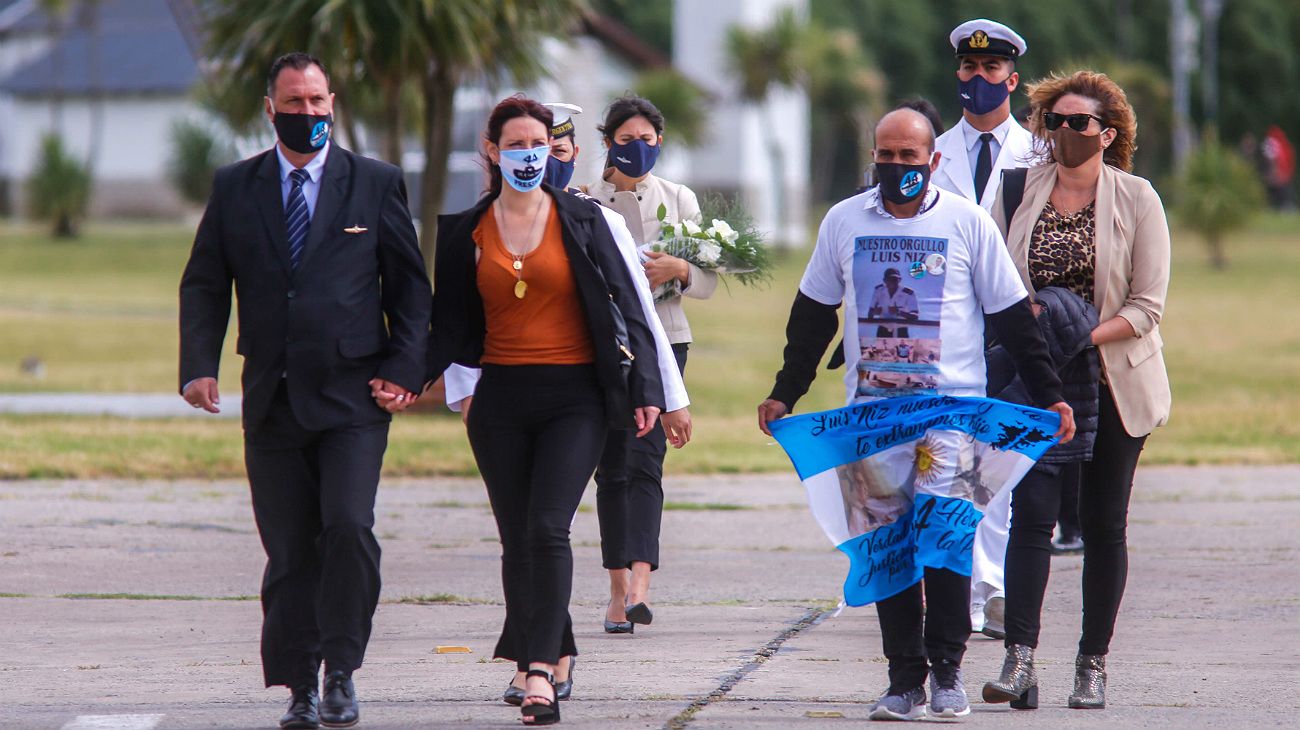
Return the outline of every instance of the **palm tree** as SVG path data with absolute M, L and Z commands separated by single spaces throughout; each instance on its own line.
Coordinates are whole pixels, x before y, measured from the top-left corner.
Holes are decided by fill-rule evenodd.
M 507 79 L 522 85 L 533 81 L 545 74 L 539 46 L 545 37 L 568 30 L 581 16 L 587 6 L 585 0 L 412 0 L 420 9 L 415 28 L 421 49 L 428 54 L 422 77 L 425 161 L 421 189 L 421 241 L 427 260 L 431 262 L 437 219 L 446 186 L 456 88 L 468 81 L 483 80 L 494 86 Z
M 756 107 L 765 107 L 770 89 L 774 86 L 792 87 L 801 84 L 804 76 L 798 55 L 804 26 L 790 7 L 779 12 L 769 27 L 750 31 L 740 27 L 732 27 L 728 33 L 727 52 L 730 69 L 738 80 L 740 100 Z M 778 136 L 779 125 L 776 120 L 769 118 L 762 124 L 772 170 L 774 223 L 778 236 L 784 235 L 785 205 L 785 165 L 784 152 Z M 770 115 L 770 110 L 764 108 L 765 115 Z
M 539 46 L 544 37 L 567 30 L 586 8 L 585 0 L 287 0 L 270 4 L 262 0 L 221 0 L 209 20 L 210 53 L 224 79 L 213 93 L 217 104 L 231 104 L 237 112 L 227 116 L 237 124 L 257 118 L 257 107 L 251 103 L 274 56 L 288 49 L 304 49 L 321 58 L 331 69 L 345 99 L 350 89 L 379 90 L 386 158 L 400 165 L 402 135 L 411 125 L 413 109 L 402 103 L 404 88 L 418 83 L 423 108 L 420 117 L 425 158 L 421 190 L 422 246 L 430 262 L 437 218 L 446 185 L 455 92 L 464 83 L 476 81 L 529 83 L 543 74 Z

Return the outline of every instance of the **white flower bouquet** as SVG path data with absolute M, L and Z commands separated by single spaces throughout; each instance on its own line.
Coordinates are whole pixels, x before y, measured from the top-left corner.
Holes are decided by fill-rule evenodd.
M 658 218 L 661 223 L 661 240 L 641 246 L 642 252 L 659 252 L 683 259 L 701 269 L 732 277 L 744 285 L 757 285 L 770 279 L 769 254 L 762 237 L 754 226 L 752 218 L 740 204 L 719 195 L 706 197 L 702 205 L 702 219 L 710 222 L 707 228 L 691 220 L 671 224 L 665 223 L 666 207 L 661 204 L 658 210 Z M 681 295 L 681 282 L 673 278 L 655 291 L 655 301 L 664 301 Z

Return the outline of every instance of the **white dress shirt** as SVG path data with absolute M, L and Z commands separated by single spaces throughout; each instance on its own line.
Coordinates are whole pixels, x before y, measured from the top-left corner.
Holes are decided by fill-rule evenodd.
M 972 175 L 977 168 L 981 144 L 980 139 L 982 132 L 969 124 L 964 117 L 958 125 L 962 130 L 967 149 L 969 163 Z M 993 138 L 989 143 L 991 168 L 990 180 L 994 181 L 995 177 L 992 172 L 1012 125 L 1017 123 L 1013 117 L 1009 117 L 991 131 Z
M 315 208 L 319 193 L 321 180 L 331 143 L 327 141 L 325 145 L 302 169 L 308 173 L 309 180 L 303 183 L 302 189 L 308 211 L 309 218 L 314 217 Z M 288 199 L 292 186 L 290 174 L 295 168 L 291 162 L 285 157 L 278 142 L 274 147 L 279 161 L 282 193 L 282 203 L 287 209 Z

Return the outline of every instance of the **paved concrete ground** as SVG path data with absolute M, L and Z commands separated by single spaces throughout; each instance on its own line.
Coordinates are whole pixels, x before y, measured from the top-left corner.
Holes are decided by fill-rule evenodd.
M 260 608 L 254 599 L 263 563 L 243 483 L 229 482 L 2 482 L 0 488 L 0 724 L 4 728 L 271 728 L 285 705 L 283 691 L 261 689 L 257 642 Z M 887 680 L 872 608 L 830 612 L 846 565 L 812 522 L 796 479 L 784 476 L 669 479 L 663 567 L 655 579 L 656 623 L 632 636 L 606 636 L 599 630 L 605 589 L 591 496 L 575 527 L 577 570 L 573 612 L 580 649 L 574 700 L 563 705 L 564 727 L 831 728 L 858 725 Z M 1047 601 L 1040 658 L 1042 710 L 1022 713 L 978 703 L 978 686 L 997 673 L 1000 643 L 974 637 L 964 667 L 975 702 L 969 726 L 1296 726 L 1300 706 L 1300 468 L 1168 469 L 1141 471 L 1131 512 L 1129 586 L 1110 660 L 1109 710 L 1092 712 L 1065 710 L 1078 627 L 1080 558 L 1057 558 Z M 384 548 L 385 587 L 366 666 L 357 675 L 364 727 L 518 727 L 518 712 L 498 702 L 512 668 L 489 657 L 504 610 L 500 604 L 498 547 L 482 487 L 471 480 L 410 480 L 384 484 L 376 528 Z M 438 645 L 467 645 L 470 654 L 437 654 Z

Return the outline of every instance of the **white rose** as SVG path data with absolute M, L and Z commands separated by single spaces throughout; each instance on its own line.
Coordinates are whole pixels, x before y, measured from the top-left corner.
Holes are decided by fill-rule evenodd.
M 689 220 L 685 220 L 681 224 L 687 235 L 692 236 L 702 231 L 701 227 L 693 221 Z
M 699 246 L 697 252 L 697 258 L 703 263 L 711 266 L 715 266 L 719 263 L 722 251 L 721 247 L 718 244 L 710 242 L 702 242 Z
M 726 221 L 715 219 L 712 222 L 712 229 L 725 240 L 733 240 L 738 235 L 730 225 Z

